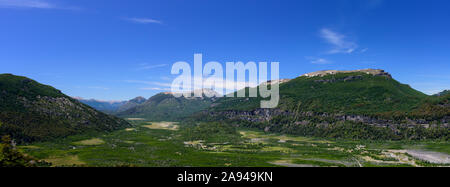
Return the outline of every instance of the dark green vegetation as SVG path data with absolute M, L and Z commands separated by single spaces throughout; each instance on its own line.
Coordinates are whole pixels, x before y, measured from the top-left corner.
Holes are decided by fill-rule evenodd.
M 407 117 L 424 119 L 427 121 L 434 121 L 432 120 L 439 121 L 440 119 L 444 119 L 448 123 L 450 116 L 450 94 L 444 94 L 440 96 L 436 96 L 428 97 L 421 102 L 420 105 L 407 115 Z M 394 117 L 399 117 L 399 115 L 395 113 L 390 113 Z M 388 113 L 384 115 L 389 115 L 389 113 Z
M 185 140 L 189 141 L 193 141 L 202 140 L 209 143 L 216 143 L 233 142 L 235 143 L 241 141 L 241 135 L 237 132 L 235 127 L 221 123 L 214 122 L 210 123 L 190 124 L 186 124 L 182 129 L 182 134 Z
M 153 121 L 177 121 L 187 117 L 197 112 L 207 109 L 213 102 L 216 98 L 209 98 L 205 97 L 201 98 L 188 98 L 182 97 L 178 98 L 169 93 L 161 93 L 154 96 L 149 99 L 144 103 L 117 114 L 117 116 L 121 117 L 132 118 L 145 118 L 149 119 Z
M 140 125 L 132 129 L 121 130 L 110 133 L 95 133 L 71 136 L 59 141 L 46 142 L 36 143 L 31 145 L 23 146 L 23 151 L 38 158 L 51 162 L 55 166 L 157 166 L 161 167 L 172 166 L 207 166 L 211 167 L 218 166 L 226 166 L 231 163 L 234 166 L 272 166 L 264 161 L 268 159 L 254 157 L 254 154 L 245 155 L 233 154 L 218 154 L 198 149 L 185 144 L 185 138 L 179 135 L 181 131 L 177 131 L 156 129 L 150 129 Z M 102 139 L 104 143 L 93 145 L 75 143 L 84 140 L 88 140 L 94 138 Z M 146 126 L 148 123 L 141 123 Z
M 133 99 L 128 101 L 118 108 L 114 113 L 117 113 L 122 112 L 135 107 L 144 103 L 148 100 L 142 97 L 137 97 Z
M 3 136 L 1 140 L 0 147 L 0 166 L 3 167 L 30 167 L 32 166 L 31 161 L 31 159 L 23 155 L 23 154 L 16 150 L 10 137 L 8 136 Z
M 394 111 L 407 112 L 417 107 L 420 102 L 428 96 L 413 89 L 407 85 L 402 84 L 389 77 L 368 75 L 364 73 L 338 73 L 340 74 L 312 77 L 302 76 L 280 85 L 280 92 L 281 100 L 278 108 L 285 110 L 329 113 L 342 113 L 351 114 L 374 115 L 390 111 Z M 219 105 L 214 109 L 219 110 L 253 110 L 259 108 L 261 98 L 251 98 L 245 103 L 246 98 L 224 98 L 218 101 Z
M 305 136 L 354 139 L 389 140 L 416 140 L 435 139 L 448 140 L 450 136 L 448 124 L 450 120 L 450 111 L 449 94 L 444 94 L 440 96 L 428 96 L 406 85 L 402 84 L 388 76 L 380 76 L 359 72 L 341 73 L 312 77 L 302 76 L 280 85 L 280 103 L 276 109 L 259 109 L 261 98 L 220 98 L 209 111 L 192 116 L 193 121 L 221 121 L 225 123 L 247 127 L 256 128 L 272 132 L 277 132 Z M 257 88 L 247 88 L 247 94 L 249 89 Z
M 37 158 L 50 162 L 55 166 L 190 166 L 204 166 L 208 167 L 227 166 L 245 166 L 249 167 L 276 166 L 301 167 L 320 166 L 337 166 L 341 167 L 352 166 L 358 167 L 363 166 L 441 166 L 446 164 L 434 164 L 414 158 L 406 152 L 412 149 L 420 149 L 448 153 L 449 142 L 426 142 L 352 141 L 310 138 L 277 134 L 266 134 L 262 132 L 248 129 L 240 129 L 216 123 L 188 124 L 181 123 L 179 130 L 154 129 L 146 128 L 147 122 L 136 122 L 135 127 L 110 133 L 95 133 L 71 136 L 58 141 L 37 143 L 20 147 L 24 152 Z
M 429 96 L 395 80 L 387 73 L 381 70 L 368 70 L 342 72 L 313 77 L 303 76 L 280 84 L 280 103 L 276 109 L 260 109 L 260 102 L 262 98 L 197 98 L 175 98 L 171 94 L 161 93 L 151 98 L 144 103 L 136 105 L 116 115 L 126 118 L 144 118 L 154 121 L 180 121 L 188 118 L 196 122 L 201 121 L 210 122 L 219 121 L 227 124 L 260 129 L 272 132 L 286 133 L 304 136 L 327 137 L 331 138 L 385 140 L 400 140 L 404 139 L 415 140 L 435 139 L 448 140 L 450 136 L 448 128 L 450 112 L 449 95 L 445 91 L 437 96 Z M 245 88 L 247 94 L 250 89 L 259 89 L 257 88 Z
M 434 95 L 436 96 L 440 96 L 449 95 L 450 94 L 450 90 L 445 90 L 437 94 Z
M 111 131 L 130 126 L 130 124 L 124 120 L 100 112 L 65 95 L 58 90 L 50 86 L 44 85 L 25 77 L 16 76 L 9 74 L 0 74 L 0 122 L 3 122 L 0 126 L 0 135 L 9 135 L 19 143 L 38 141 L 43 141 L 75 134 L 90 131 Z
M 443 166 L 448 166 L 446 159 L 439 163 L 421 159 L 440 153 L 449 154 L 449 94 L 442 94 L 438 96 L 427 96 L 394 80 L 389 76 L 375 76 L 362 73 L 338 73 L 340 74 L 312 77 L 300 77 L 280 85 L 281 100 L 278 109 L 259 109 L 261 98 L 176 98 L 170 94 L 161 93 L 119 114 L 122 117 L 135 118 L 130 120 L 145 118 L 151 121 L 183 121 L 179 123 L 162 122 L 150 124 L 144 121 L 132 121 L 133 125 L 125 121 L 99 112 L 63 94 L 58 90 L 26 78 L 9 75 L 0 75 L 0 135 L 7 134 L 21 143 L 20 150 L 35 158 L 51 163 L 55 166 Z M 2 144 L 2 158 L 18 158 L 18 165 L 30 163 L 30 159 Z M 5 145 L 14 145 L 11 141 Z M 30 144 L 36 141 L 44 142 Z
M 1 138 L 0 147 L 0 167 L 24 167 L 45 166 L 50 166 L 50 164 L 45 162 L 46 161 L 35 161 L 32 157 L 28 156 L 25 155 L 18 150 L 16 146 L 14 141 L 8 136 L 4 136 Z

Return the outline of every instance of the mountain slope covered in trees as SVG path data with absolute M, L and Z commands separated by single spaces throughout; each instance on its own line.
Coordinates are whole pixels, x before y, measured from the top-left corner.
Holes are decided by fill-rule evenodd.
M 190 98 L 182 97 L 176 97 L 169 93 L 160 93 L 150 98 L 142 104 L 136 106 L 122 112 L 115 114 L 120 117 L 133 118 L 145 118 L 149 120 L 158 121 L 178 121 L 183 119 L 197 112 L 207 109 L 218 98 L 198 97 L 200 98 L 194 97 Z
M 22 142 L 42 141 L 88 131 L 110 131 L 130 126 L 129 123 L 121 119 L 100 112 L 70 97 L 65 95 L 60 91 L 50 86 L 44 85 L 28 78 L 9 74 L 0 74 L 0 136 L 5 135 L 9 135 L 17 141 Z
M 422 139 L 449 138 L 450 105 L 448 103 L 448 96 L 429 96 L 393 79 L 391 75 L 381 70 L 373 70 L 369 69 L 354 71 L 324 71 L 307 74 L 284 83 L 280 84 L 280 101 L 278 107 L 273 109 L 261 109 L 260 104 L 261 98 L 221 98 L 207 111 L 191 116 L 196 121 L 223 121 L 231 124 L 235 124 L 263 129 L 268 132 L 279 132 L 310 136 L 373 139 Z M 245 88 L 249 90 L 258 88 Z

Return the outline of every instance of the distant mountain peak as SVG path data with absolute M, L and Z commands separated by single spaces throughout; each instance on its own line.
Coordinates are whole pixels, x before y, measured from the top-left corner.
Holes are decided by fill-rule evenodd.
M 192 97 L 194 97 L 194 93 L 201 90 L 203 94 L 201 95 L 213 95 L 218 96 L 218 95 L 222 96 L 221 94 L 211 89 L 207 88 L 202 88 L 204 89 L 199 89 L 187 92 L 185 93 L 191 93 L 192 95 Z M 159 94 L 171 95 L 173 95 L 176 93 L 172 92 L 163 92 Z
M 147 99 L 141 96 L 139 96 L 131 100 L 129 101 L 131 102 L 138 103 L 139 104 L 144 103 Z
M 82 97 L 71 97 L 74 99 L 81 101 L 86 101 L 97 102 L 106 103 L 113 104 L 122 103 L 126 101 L 113 100 L 105 101 L 107 100 L 91 99 L 86 99 Z
M 450 90 L 445 90 L 441 92 L 440 92 L 434 95 L 437 96 L 443 96 L 449 94 L 450 94 Z
M 185 117 L 187 117 L 197 112 L 201 111 L 210 107 L 212 103 L 218 99 L 217 97 L 206 97 L 205 94 L 216 94 L 216 92 L 210 89 L 203 89 L 203 97 L 196 97 L 192 94 L 191 97 L 177 97 L 170 92 L 165 92 L 159 93 L 155 95 L 148 99 L 145 103 L 137 105 L 124 105 L 119 112 L 115 114 L 120 117 L 129 118 L 144 118 L 150 120 L 154 120 L 158 121 L 163 120 L 179 120 Z M 194 93 L 193 92 L 187 92 L 185 93 Z
M 370 74 L 376 76 L 384 76 L 390 78 L 392 78 L 392 76 L 387 72 L 381 69 L 362 69 L 360 70 L 351 70 L 347 71 L 331 70 L 326 70 L 313 72 L 302 75 L 302 76 L 307 77 L 315 77 L 319 76 L 321 77 L 323 76 L 336 74 L 341 73 L 358 73 L 356 72 Z
M 221 94 L 211 89 L 207 88 L 203 88 L 202 90 L 201 88 L 203 95 L 207 95 L 212 96 L 210 95 L 218 96 L 220 95 L 221 97 Z M 194 94 L 195 92 L 197 90 L 194 90 Z
M 290 81 L 293 79 L 279 79 L 277 80 L 270 80 L 261 84 L 262 85 L 269 85 L 278 84 L 282 84 Z

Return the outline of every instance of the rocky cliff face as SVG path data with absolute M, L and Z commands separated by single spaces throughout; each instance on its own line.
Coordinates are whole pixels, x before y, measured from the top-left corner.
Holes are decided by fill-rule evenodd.
M 315 77 L 319 76 L 322 77 L 328 75 L 332 75 L 340 73 L 364 73 L 376 76 L 382 76 L 390 78 L 392 78 L 392 76 L 388 73 L 383 70 L 379 69 L 365 69 L 361 70 L 356 70 L 344 71 L 332 70 L 328 70 L 313 72 L 302 75 L 302 76 L 309 77 Z
M 258 109 L 251 111 L 229 111 L 203 112 L 203 114 L 212 117 L 216 117 L 234 120 L 240 120 L 250 122 L 262 123 L 266 122 L 271 123 L 273 118 L 281 118 L 288 119 L 289 123 L 296 125 L 307 125 L 315 123 L 319 123 L 323 125 L 327 125 L 341 121 L 342 122 L 347 121 L 363 123 L 373 126 L 395 128 L 399 126 L 404 126 L 413 127 L 420 126 L 425 128 L 436 127 L 443 127 L 448 128 L 450 121 L 450 115 L 438 120 L 416 119 L 402 118 L 404 119 L 392 120 L 360 115 L 331 114 L 326 113 L 304 112 L 298 113 L 291 111 L 276 109 Z

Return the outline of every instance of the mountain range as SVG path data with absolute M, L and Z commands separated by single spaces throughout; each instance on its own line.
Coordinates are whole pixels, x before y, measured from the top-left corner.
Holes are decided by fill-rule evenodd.
M 278 132 L 299 135 L 340 138 L 367 139 L 449 139 L 450 103 L 450 94 L 447 90 L 437 95 L 429 96 L 395 80 L 392 75 L 382 70 L 367 69 L 363 70 L 343 71 L 330 70 L 309 73 L 296 78 L 270 81 L 265 84 L 270 86 L 279 83 L 280 93 L 280 101 L 278 107 L 271 109 L 260 109 L 260 101 L 264 98 L 196 97 L 176 97 L 169 93 L 160 93 L 148 99 L 138 97 L 129 101 L 109 102 L 93 100 L 75 99 L 65 95 L 60 91 L 27 78 L 8 74 L 0 74 L 0 134 L 9 134 L 20 141 L 28 142 L 45 140 L 93 130 L 100 131 L 109 131 L 130 126 L 130 124 L 119 118 L 143 118 L 153 121 L 217 121 L 236 126 L 259 128 L 267 132 Z M 105 114 L 96 110 L 104 111 L 115 116 Z
M 118 112 L 122 112 L 141 104 L 145 102 L 147 100 L 143 97 L 140 96 L 135 98 L 128 101 L 104 101 L 93 99 L 84 99 L 80 97 L 74 97 L 74 99 L 76 99 L 83 103 L 88 105 L 98 110 L 106 113 L 113 114 Z
M 75 97 L 73 98 L 98 110 L 107 113 L 111 113 L 115 111 L 119 110 L 120 107 L 124 105 L 128 101 L 104 101 L 93 99 L 86 99 L 79 97 Z
M 171 93 L 160 93 L 150 98 L 143 103 L 142 103 L 123 111 L 118 111 L 115 115 L 126 118 L 145 118 L 154 121 L 179 121 L 196 113 L 206 109 L 210 107 L 217 99 L 216 97 L 208 98 L 210 97 L 176 97 Z
M 77 97 L 76 98 L 81 102 L 103 112 L 124 118 L 143 118 L 154 121 L 178 121 L 190 116 L 190 115 L 208 108 L 217 98 L 202 97 L 198 98 L 175 97 L 171 92 L 164 92 L 155 95 L 148 99 L 140 96 L 128 101 L 101 101 L 93 99 L 87 100 Z M 203 89 L 204 94 L 216 95 L 217 93 L 209 89 Z

